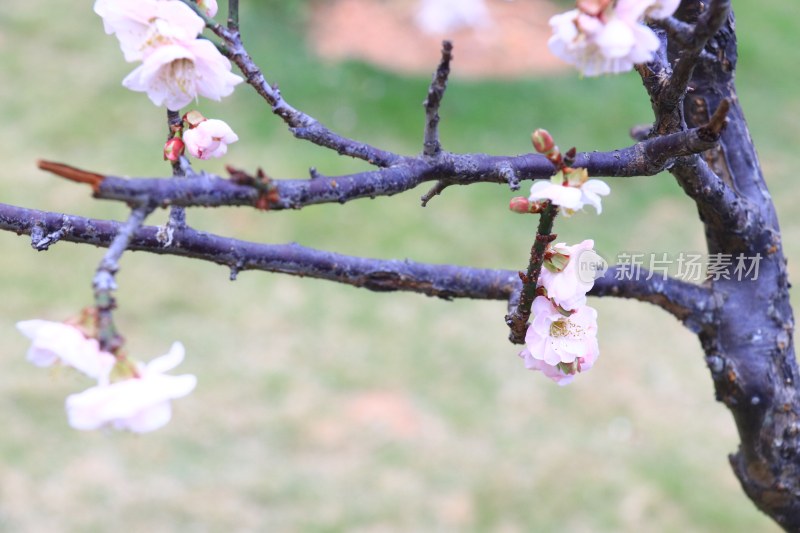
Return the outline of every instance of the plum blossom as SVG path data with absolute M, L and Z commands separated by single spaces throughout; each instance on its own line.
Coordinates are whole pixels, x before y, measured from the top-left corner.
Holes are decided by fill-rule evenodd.
M 593 206 L 598 214 L 602 213 L 601 197 L 610 194 L 610 187 L 600 179 L 588 179 L 587 169 L 579 168 L 577 169 L 567 169 L 560 171 L 548 181 L 538 179 L 532 186 L 529 201 L 549 200 L 554 204 L 561 207 L 562 214 L 568 216 L 588 205 Z
M 525 367 L 530 370 L 540 371 L 548 378 L 554 381 L 561 386 L 567 385 L 573 381 L 576 374 L 580 372 L 584 372 L 590 369 L 593 365 L 596 359 L 581 357 L 571 364 L 561 363 L 554 365 L 550 365 L 542 360 L 533 357 L 529 349 L 526 348 L 521 351 L 519 355 L 524 361 Z
M 538 280 L 540 285 L 546 289 L 548 298 L 567 311 L 577 309 L 586 304 L 586 294 L 594 285 L 594 272 L 589 273 L 581 272 L 581 268 L 587 266 L 587 262 L 581 260 L 582 254 L 591 253 L 592 257 L 598 257 L 593 252 L 594 240 L 588 239 L 576 245 L 568 246 L 564 243 L 558 243 L 548 249 L 551 260 L 546 258 Z
M 238 137 L 233 131 L 228 124 L 221 120 L 215 119 L 205 119 L 196 126 L 184 132 L 183 137 L 186 147 L 190 154 L 195 157 L 201 159 L 208 159 L 212 157 L 222 157 L 227 151 L 227 145 L 237 141 Z
M 36 366 L 43 367 L 59 364 L 74 368 L 89 376 L 101 382 L 107 382 L 109 374 L 117 359 L 111 354 L 100 350 L 98 341 L 92 338 L 88 338 L 76 327 L 60 322 L 55 322 L 43 320 L 29 320 L 19 322 L 15 325 L 21 333 L 33 341 L 27 353 L 27 359 Z
M 149 432 L 164 426 L 171 418 L 171 400 L 186 396 L 196 387 L 196 377 L 190 374 L 175 376 L 164 374 L 169 370 L 173 369 L 183 360 L 185 353 L 183 345 L 176 341 L 167 354 L 157 358 L 146 364 L 136 365 L 136 376 L 109 384 L 101 384 L 79 393 L 68 396 L 66 400 L 66 407 L 69 423 L 73 428 L 81 430 L 91 430 L 107 426 L 122 430 L 128 430 L 139 433 Z
M 187 5 L 179 1 L 143 0 L 96 0 L 93 10 L 102 17 L 106 34 L 116 34 L 126 60 L 130 62 L 141 60 L 154 49 L 160 46 L 193 40 L 198 36 L 205 26 L 204 21 Z
M 525 344 L 532 357 L 552 366 L 562 363 L 570 365 L 577 361 L 580 370 L 584 363 L 593 364 L 599 353 L 597 338 L 597 313 L 593 308 L 586 306 L 580 307 L 567 316 L 558 310 L 549 299 L 539 295 L 534 301 L 532 307 L 533 319 L 526 333 Z
M 242 78 L 231 73 L 231 65 L 228 59 L 221 55 L 214 45 L 208 40 L 195 39 L 190 41 L 160 46 L 146 56 L 142 64 L 128 75 L 122 82 L 125 87 L 135 91 L 146 92 L 151 101 L 158 106 L 164 105 L 171 110 L 178 110 L 201 96 L 219 101 L 222 97 L 230 95 L 237 84 L 243 82 Z
M 483 0 L 421 0 L 415 19 L 418 26 L 425 32 L 429 34 L 441 34 L 465 28 L 482 26 L 488 23 L 490 17 L 488 8 Z
M 654 19 L 669 17 L 679 5 L 679 0 L 620 0 L 613 2 L 606 0 L 584 0 L 578 2 L 578 8 L 552 17 L 549 22 L 553 32 L 547 46 L 554 55 L 575 66 L 586 76 L 594 76 L 606 73 L 619 73 L 631 70 L 634 65 L 651 61 L 660 46 L 660 41 L 654 32 L 642 22 L 645 17 Z

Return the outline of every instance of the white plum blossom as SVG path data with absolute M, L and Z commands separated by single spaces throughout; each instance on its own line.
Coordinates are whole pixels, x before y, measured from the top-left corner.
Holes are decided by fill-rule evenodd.
M 581 261 L 581 255 L 588 252 L 593 252 L 594 240 L 588 239 L 576 245 L 568 246 L 564 243 L 559 243 L 549 248 L 548 252 L 555 255 L 561 260 L 548 262 L 546 258 L 537 283 L 546 289 L 548 297 L 566 311 L 577 309 L 586 304 L 586 294 L 594 285 L 593 273 L 586 274 L 579 271 L 582 265 L 586 267 L 586 263 Z M 566 259 L 566 265 L 560 268 L 553 265 L 558 265 Z
M 208 159 L 212 157 L 222 157 L 227 151 L 227 145 L 237 141 L 238 137 L 226 122 L 216 119 L 205 119 L 196 126 L 183 132 L 183 140 L 187 149 L 192 156 L 201 159 Z
M 554 183 L 548 180 L 537 180 L 531 187 L 529 201 L 534 201 L 549 200 L 554 204 L 566 209 L 575 210 L 580 209 L 583 205 L 581 202 L 581 193 L 579 189 L 562 183 Z
M 98 341 L 92 338 L 88 338 L 76 327 L 60 322 L 41 320 L 29 320 L 19 322 L 15 325 L 21 333 L 33 341 L 27 353 L 27 359 L 36 366 L 43 367 L 59 364 L 77 369 L 90 377 L 102 382 L 107 382 L 109 374 L 117 359 L 111 354 L 100 350 Z
M 609 195 L 610 191 L 609 186 L 601 180 L 595 179 L 589 179 L 585 168 L 569 169 L 560 171 L 548 181 L 544 180 L 536 180 L 532 186 L 528 201 L 550 200 L 554 204 L 561 207 L 562 214 L 568 216 L 588 205 L 593 206 L 599 215 L 602 211 L 601 196 Z
M 596 76 L 601 74 L 627 72 L 635 65 L 651 61 L 660 46 L 660 41 L 654 32 L 643 23 L 645 16 L 653 19 L 669 17 L 681 2 L 674 0 L 620 0 L 616 2 L 578 2 L 578 8 L 552 17 L 549 22 L 553 32 L 547 46 L 555 56 L 575 66 L 586 76 Z
M 597 313 L 593 308 L 586 306 L 580 307 L 567 316 L 558 310 L 549 299 L 539 295 L 534 301 L 532 307 L 533 319 L 526 333 L 525 344 L 532 357 L 552 366 L 562 364 L 571 365 L 576 362 L 581 366 L 585 362 L 593 364 L 599 353 L 597 338 Z
M 182 343 L 175 342 L 167 354 L 157 358 L 146 364 L 136 365 L 136 376 L 109 384 L 101 384 L 80 393 L 67 396 L 66 407 L 69 423 L 73 428 L 81 430 L 91 430 L 108 426 L 118 429 L 142 433 L 155 430 L 167 424 L 172 416 L 171 400 L 186 396 L 196 387 L 196 377 L 190 374 L 175 376 L 164 374 L 179 364 L 183 360 L 185 352 Z
M 131 90 L 145 92 L 153 103 L 158 106 L 164 105 L 171 110 L 178 110 L 201 96 L 217 101 L 233 92 L 235 85 L 242 82 L 242 78 L 231 73 L 231 65 L 228 59 L 223 56 L 209 40 L 196 39 L 191 41 L 161 46 L 157 48 L 144 58 L 144 62 L 123 80 L 123 85 Z
M 418 26 L 425 32 L 429 34 L 443 34 L 449 32 L 471 27 L 475 28 L 488 24 L 490 17 L 489 11 L 484 0 L 421 0 L 415 19 Z
M 94 11 L 102 17 L 106 34 L 116 34 L 126 60 L 130 62 L 141 60 L 155 48 L 168 44 L 194 40 L 205 27 L 204 21 L 187 5 L 179 1 L 143 0 L 97 0 L 94 5 Z

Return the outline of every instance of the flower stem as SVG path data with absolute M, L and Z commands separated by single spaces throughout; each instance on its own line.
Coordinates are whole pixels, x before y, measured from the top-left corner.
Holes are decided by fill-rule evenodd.
M 547 245 L 557 237 L 552 232 L 553 224 L 559 207 L 549 202 L 540 215 L 539 223 L 535 240 L 532 247 L 527 273 L 520 272 L 520 277 L 523 283 L 515 310 L 505 316 L 506 323 L 510 329 L 509 340 L 515 344 L 523 344 L 527 327 L 527 323 L 531 313 L 531 307 L 536 295 L 537 283 L 541 270 Z

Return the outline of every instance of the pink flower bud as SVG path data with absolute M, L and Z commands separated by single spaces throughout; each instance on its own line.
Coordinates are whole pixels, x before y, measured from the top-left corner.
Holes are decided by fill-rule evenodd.
M 555 147 L 554 140 L 547 130 L 542 129 L 538 129 L 533 132 L 531 136 L 533 145 L 536 151 L 543 154 L 546 154 L 552 151 Z
M 521 197 L 515 197 L 510 200 L 509 209 L 514 212 L 519 213 L 530 213 L 530 203 L 528 199 L 520 196 Z
M 201 159 L 205 159 L 222 157 L 227 151 L 227 145 L 237 141 L 238 137 L 229 126 L 223 121 L 216 119 L 208 119 L 201 122 L 195 127 L 184 132 L 183 136 L 188 152 L 194 157 Z
M 183 155 L 185 148 L 185 144 L 181 139 L 177 137 L 173 137 L 166 142 L 164 146 L 164 160 L 168 160 L 172 162 L 176 162 Z

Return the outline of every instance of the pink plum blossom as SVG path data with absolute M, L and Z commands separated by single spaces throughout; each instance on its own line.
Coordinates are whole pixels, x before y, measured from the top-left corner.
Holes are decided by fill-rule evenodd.
M 124 429 L 139 433 L 149 432 L 164 426 L 171 418 L 171 400 L 185 396 L 196 387 L 196 377 L 190 374 L 175 376 L 164 374 L 169 370 L 173 369 L 183 360 L 185 352 L 182 343 L 175 342 L 167 354 L 157 358 L 146 364 L 137 365 L 137 376 L 108 384 L 101 384 L 79 393 L 68 396 L 66 400 L 66 407 L 69 423 L 73 428 L 81 430 L 91 430 L 107 426 L 117 429 Z
M 536 371 L 540 371 L 548 378 L 554 381 L 561 386 L 567 385 L 573 381 L 576 374 L 587 371 L 592 367 L 596 358 L 592 359 L 582 357 L 570 364 L 561 363 L 554 365 L 550 365 L 543 361 L 532 356 L 528 348 L 524 348 L 519 355 L 522 358 L 527 369 Z
M 541 360 L 552 366 L 562 363 L 571 364 L 582 359 L 589 364 L 593 364 L 599 353 L 597 338 L 597 313 L 593 308 L 586 306 L 579 307 L 568 316 L 564 316 L 549 299 L 539 295 L 533 302 L 532 313 L 534 317 L 526 333 L 525 343 L 533 358 Z
M 199 125 L 184 132 L 183 137 L 186 147 L 190 154 L 195 157 L 201 159 L 208 159 L 212 157 L 222 157 L 227 151 L 227 145 L 237 141 L 238 137 L 233 131 L 228 124 L 221 120 L 215 119 L 208 119 L 199 123 Z
M 558 243 L 550 248 L 551 253 L 555 253 L 567 258 L 566 266 L 559 272 L 554 272 L 547 268 L 542 268 L 539 278 L 539 284 L 547 290 L 547 297 L 566 310 L 576 309 L 586 304 L 586 293 L 594 286 L 594 277 L 580 272 L 581 265 L 586 266 L 580 259 L 582 254 L 593 251 L 594 240 L 588 239 L 576 245 L 568 246 L 564 243 Z
M 60 322 L 40 320 L 19 321 L 16 326 L 21 333 L 33 341 L 27 353 L 27 359 L 35 365 L 40 367 L 51 366 L 57 364 L 72 367 L 101 382 L 107 382 L 109 374 L 117 359 L 111 354 L 100 350 L 98 341 L 87 337 L 76 327 Z
M 642 23 L 645 13 L 652 18 L 662 18 L 671 14 L 670 9 L 678 6 L 671 0 L 656 1 L 650 0 L 620 0 L 616 3 L 608 2 L 603 12 L 596 13 L 576 9 L 554 16 L 549 21 L 553 34 L 548 42 L 548 47 L 554 55 L 575 66 L 586 76 L 594 76 L 606 73 L 619 73 L 631 70 L 635 64 L 645 63 L 652 60 L 655 52 L 660 47 L 660 41 L 653 31 Z
M 205 23 L 189 6 L 179 1 L 141 0 L 96 0 L 93 10 L 102 17 L 106 34 L 116 34 L 126 60 L 130 62 L 141 60 L 155 48 L 168 44 L 190 41 L 196 38 L 204 28 Z
M 156 48 L 144 58 L 143 64 L 130 73 L 123 81 L 123 85 L 131 90 L 145 92 L 153 103 L 158 106 L 164 105 L 171 110 L 178 110 L 193 101 L 200 95 L 217 101 L 233 92 L 234 86 L 243 81 L 241 77 L 231 73 L 231 64 L 210 41 L 199 39 L 190 41 L 165 45 Z

